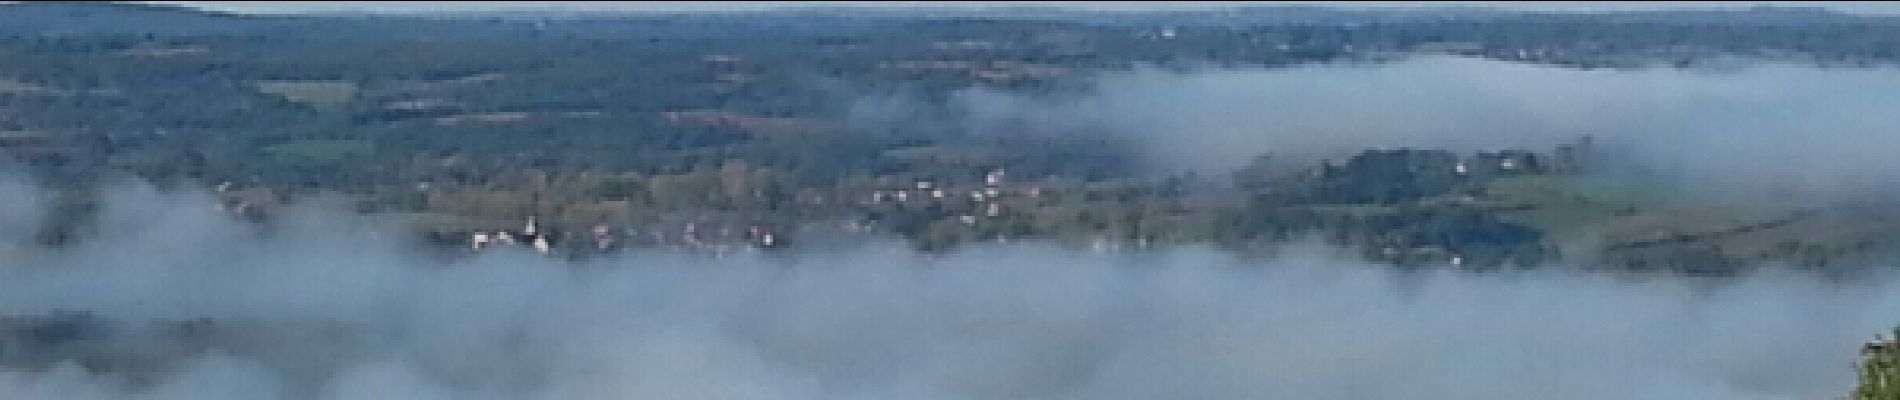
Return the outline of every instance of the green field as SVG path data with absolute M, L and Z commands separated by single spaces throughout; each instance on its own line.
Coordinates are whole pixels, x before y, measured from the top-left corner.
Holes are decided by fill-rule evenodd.
M 1668 196 L 1666 190 L 1650 184 L 1586 176 L 1522 176 L 1502 178 L 1492 182 L 1483 189 L 1485 193 L 1500 203 L 1532 206 L 1530 209 L 1506 213 L 1508 220 L 1561 236 L 1581 233 L 1591 227 L 1607 224 L 1619 220 L 1629 220 L 1658 212 L 1686 207 L 1679 199 Z
M 1547 232 L 1555 241 L 1604 245 L 1655 243 L 1659 245 L 1619 250 L 1624 256 L 1657 261 L 1696 251 L 1720 255 L 1732 260 L 1756 261 L 1769 260 L 1797 261 L 1803 254 L 1836 256 L 1852 253 L 1856 249 L 1888 242 L 1900 224 L 1900 212 L 1873 208 L 1833 209 L 1807 212 L 1791 207 L 1755 203 L 1739 204 L 1714 197 L 1695 197 L 1667 187 L 1588 177 L 1560 176 L 1502 178 L 1485 189 L 1500 202 L 1528 205 L 1529 209 L 1505 213 L 1506 219 Z

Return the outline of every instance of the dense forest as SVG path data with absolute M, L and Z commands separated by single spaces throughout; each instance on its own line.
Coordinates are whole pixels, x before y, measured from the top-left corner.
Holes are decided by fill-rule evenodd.
M 1212 243 L 1249 250 L 1302 239 L 1351 245 L 1371 258 L 1409 265 L 1450 265 L 1472 268 L 1526 267 L 1561 259 L 1618 269 L 1726 273 L 1766 260 L 1822 268 L 1883 247 L 1893 216 L 1862 210 L 1808 210 L 1707 224 L 1677 224 L 1659 237 L 1647 225 L 1604 234 L 1606 244 L 1577 255 L 1558 246 L 1578 221 L 1633 221 L 1664 213 L 1644 203 L 1603 196 L 1588 173 L 1600 156 L 1587 136 L 1559 148 L 1462 153 L 1433 149 L 1375 149 L 1306 166 L 1264 162 L 1223 175 L 1152 176 L 1132 144 L 1106 136 L 1001 134 L 865 123 L 853 117 L 852 99 L 898 95 L 938 102 L 968 87 L 1051 97 L 1089 89 L 1092 74 L 1147 65 L 1176 69 L 1243 66 L 1268 68 L 1336 60 L 1381 61 L 1425 52 L 1590 68 L 1689 66 L 1738 56 L 1832 65 L 1880 65 L 1900 58 L 1900 20 L 1790 9 L 1700 13 L 1539 14 L 1468 10 L 1399 14 L 1296 8 L 1249 9 L 1220 15 L 1023 13 L 1016 16 L 801 12 L 721 15 L 252 16 L 152 5 L 34 2 L 0 5 L 0 154 L 57 190 L 38 244 L 59 245 L 111 227 L 89 225 L 97 184 L 126 174 L 161 184 L 214 190 L 232 213 L 268 223 L 272 209 L 317 194 L 348 196 L 360 211 L 407 216 L 419 232 L 449 246 L 530 245 L 577 257 L 636 245 L 732 249 L 781 247 L 859 235 L 901 235 L 927 251 L 973 242 L 1044 239 L 1115 249 L 1174 243 Z M 1833 236 L 1804 235 L 1805 229 L 1848 219 L 1865 228 Z

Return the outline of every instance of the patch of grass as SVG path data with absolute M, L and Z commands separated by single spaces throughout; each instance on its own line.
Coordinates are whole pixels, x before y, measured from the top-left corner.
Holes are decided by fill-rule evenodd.
M 1672 198 L 1664 194 L 1660 188 L 1641 182 L 1614 179 L 1602 177 L 1563 175 L 1545 175 L 1541 176 L 1520 176 L 1500 178 L 1489 183 L 1485 189 L 1487 193 L 1504 199 L 1543 203 L 1571 203 L 1598 208 L 1655 208 L 1672 203 Z
M 979 165 L 996 163 L 1001 157 L 992 150 L 961 147 L 935 146 L 924 146 L 889 150 L 884 153 L 885 157 L 912 162 L 931 162 L 962 165 Z
M 1631 246 L 1622 251 L 1626 256 L 1657 261 L 1697 251 L 1741 261 L 1792 260 L 1807 255 L 1843 256 L 1870 246 L 1879 246 L 1900 229 L 1900 215 L 1877 207 L 1861 209 L 1832 209 L 1804 212 L 1795 207 L 1776 204 L 1742 204 L 1686 194 L 1677 195 L 1676 189 L 1658 185 L 1593 177 L 1537 176 L 1500 179 L 1486 188 L 1486 193 L 1499 201 L 1527 205 L 1527 209 L 1505 213 L 1505 219 L 1544 231 L 1560 242 L 1578 241 L 1603 245 Z
M 417 212 L 415 213 L 386 213 L 382 215 L 395 221 L 399 221 L 424 232 L 447 233 L 457 233 L 481 231 L 500 231 L 521 228 L 521 221 L 492 218 L 483 218 L 439 213 Z
M 1288 207 L 1295 209 L 1300 209 L 1324 215 L 1354 218 L 1367 218 L 1397 214 L 1400 208 L 1395 206 L 1368 204 L 1324 204 L 1322 205 L 1305 205 Z
M 1501 178 L 1491 182 L 1483 189 L 1486 194 L 1501 203 L 1527 205 L 1528 209 L 1506 213 L 1507 220 L 1560 236 L 1580 233 L 1585 228 L 1638 217 L 1642 214 L 1675 207 L 1674 199 L 1662 195 L 1662 190 L 1642 183 L 1586 176 L 1520 176 Z
M 71 95 L 68 92 L 49 88 L 29 83 L 22 82 L 4 79 L 0 79 L 0 94 L 31 95 L 41 95 L 60 96 Z
M 367 141 L 343 139 L 314 140 L 301 140 L 265 147 L 264 153 L 283 163 L 308 165 L 328 165 L 370 157 L 374 150 L 373 145 Z
M 359 92 L 359 88 L 355 83 L 344 81 L 260 81 L 255 83 L 258 91 L 262 93 L 281 96 L 290 101 L 313 106 L 325 106 L 341 104 L 354 100 Z

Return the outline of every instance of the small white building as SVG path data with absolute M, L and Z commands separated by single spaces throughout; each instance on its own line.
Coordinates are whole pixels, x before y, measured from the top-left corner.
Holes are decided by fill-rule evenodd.
M 551 253 L 551 245 L 545 236 L 540 236 L 535 238 L 533 245 L 535 251 L 541 254 L 547 254 Z
M 490 242 L 490 235 L 484 232 L 476 232 L 472 234 L 470 243 L 472 250 L 479 250 Z

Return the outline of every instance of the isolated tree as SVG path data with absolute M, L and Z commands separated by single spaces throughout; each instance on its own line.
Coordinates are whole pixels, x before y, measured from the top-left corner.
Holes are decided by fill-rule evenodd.
M 1894 331 L 1894 336 L 1887 338 L 1877 338 L 1875 342 L 1863 347 L 1862 354 L 1860 384 L 1847 400 L 1893 400 L 1900 399 L 1900 327 Z

